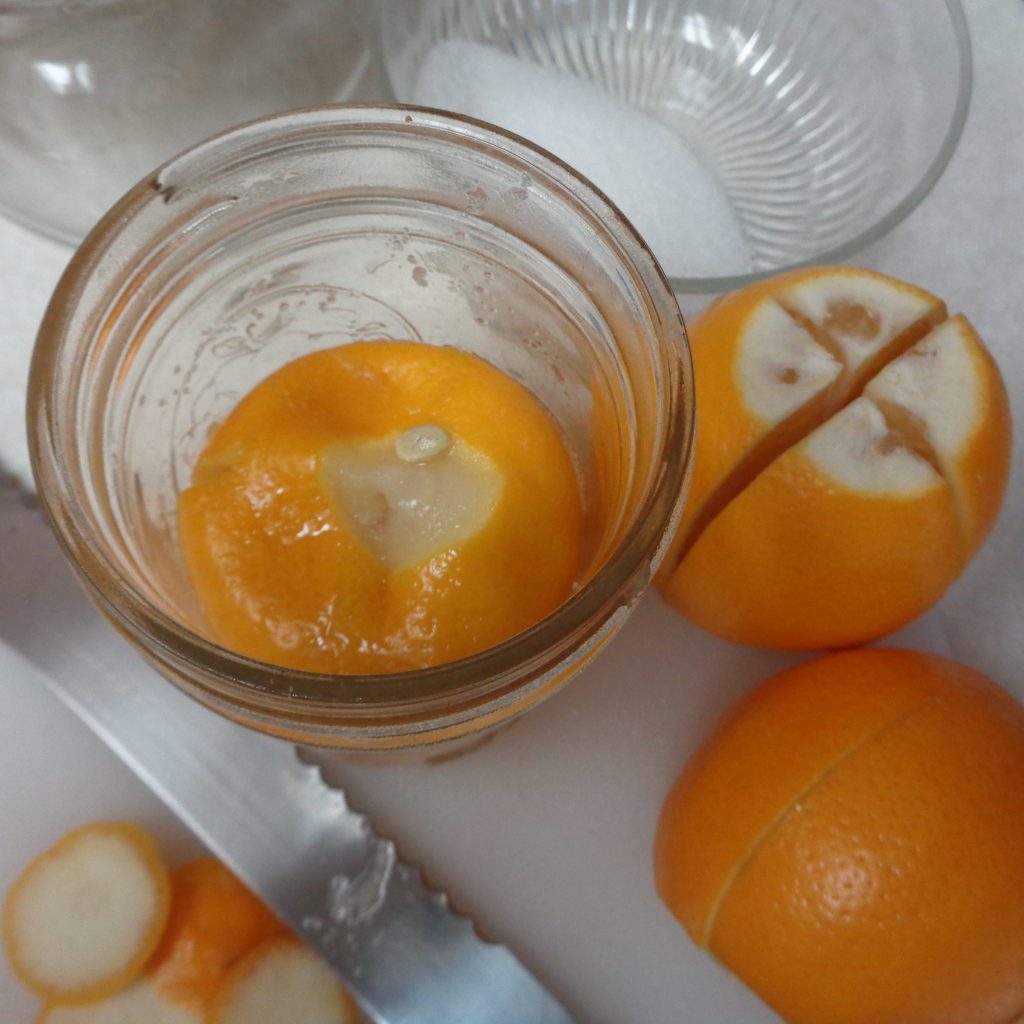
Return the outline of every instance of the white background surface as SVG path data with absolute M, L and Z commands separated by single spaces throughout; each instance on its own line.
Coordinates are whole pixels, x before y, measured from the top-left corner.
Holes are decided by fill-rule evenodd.
M 710 959 L 697 952 L 658 903 L 651 887 L 650 848 L 660 802 L 675 775 L 715 718 L 758 679 L 790 660 L 786 656 L 735 647 L 698 633 L 649 594 L 614 645 L 568 688 L 470 757 L 432 768 L 340 765 L 337 770 L 355 805 L 361 808 L 493 935 L 511 944 L 585 1022 L 674 1024 L 769 1024 L 775 1017 Z M 965 311 L 1002 362 L 1020 424 L 1024 407 L 1021 264 L 1024 242 L 1024 7 L 1018 0 L 966 0 L 977 60 L 974 99 L 965 135 L 946 175 L 918 212 L 856 262 L 901 276 L 943 295 L 952 311 Z M 17 866 L 69 827 L 95 816 L 135 817 L 155 825 L 177 856 L 185 851 L 185 838 L 136 781 L 0 650 L 0 684 L 5 702 L 0 727 L 0 884 L 5 886 Z M 935 612 L 905 642 L 954 652 L 1023 696 L 1024 496 L 1018 444 L 1010 500 L 990 544 Z M 15 374 L 64 257 L 60 249 L 0 221 L 0 390 L 21 394 Z M 27 621 L 19 608 L 25 580 L 6 571 L 18 535 L 0 520 L 0 635 L 35 657 L 61 630 L 61 611 Z M 0 1018 L 7 1024 L 31 1020 L 29 1005 L 0 970 Z M 1 448 L 10 453 L 21 419 L 0 402 Z M 98 643 L 117 642 L 82 604 L 76 611 L 88 628 L 81 636 Z M 693 313 L 702 301 L 683 299 L 684 313 Z

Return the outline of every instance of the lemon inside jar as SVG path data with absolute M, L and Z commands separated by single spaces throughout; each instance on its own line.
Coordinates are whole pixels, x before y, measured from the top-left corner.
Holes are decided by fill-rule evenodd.
M 179 521 L 186 563 L 213 638 L 244 655 L 286 667 L 326 673 L 369 674 L 409 670 L 456 660 L 500 643 L 544 618 L 570 595 L 582 558 L 583 512 L 574 465 L 556 423 L 530 391 L 480 358 L 453 348 L 410 342 L 380 341 L 348 345 L 308 354 L 277 370 L 245 396 L 214 434 L 195 467 L 192 485 L 180 496 Z

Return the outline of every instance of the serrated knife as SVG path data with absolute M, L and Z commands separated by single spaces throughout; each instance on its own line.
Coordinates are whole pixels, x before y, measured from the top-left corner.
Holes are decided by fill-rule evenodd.
M 19 612 L 2 622 L 4 636 L 14 647 L 25 646 L 47 686 L 70 708 L 219 856 L 274 908 L 281 918 L 330 964 L 355 995 L 367 1017 L 378 1024 L 572 1024 L 569 1015 L 506 947 L 482 940 L 468 920 L 454 913 L 443 894 L 426 886 L 418 870 L 399 859 L 393 842 L 376 836 L 366 818 L 349 808 L 343 794 L 324 783 L 318 768 L 303 763 L 293 745 L 251 731 L 209 711 L 173 687 L 111 637 L 101 654 L 82 645 L 82 630 L 99 626 L 90 612 L 70 611 L 86 605 L 56 554 L 56 544 L 38 512 L 7 485 L 0 486 L 4 584 L 20 588 Z M 45 613 L 61 631 L 59 640 L 18 642 Z

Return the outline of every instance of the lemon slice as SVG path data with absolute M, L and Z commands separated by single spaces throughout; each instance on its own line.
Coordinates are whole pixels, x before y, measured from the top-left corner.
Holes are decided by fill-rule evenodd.
M 99 1000 L 128 985 L 140 972 L 157 943 L 169 913 L 170 889 L 168 873 L 151 838 L 140 827 L 128 822 L 95 823 L 73 831 L 30 864 L 10 889 L 3 914 L 4 941 L 13 971 L 26 986 L 45 999 L 68 1004 Z
M 308 948 L 289 938 L 271 940 L 242 959 L 226 982 L 209 1017 L 210 1024 L 280 1024 L 284 1022 L 316 1022 L 320 1024 L 358 1024 L 359 1016 L 352 998 L 322 960 Z

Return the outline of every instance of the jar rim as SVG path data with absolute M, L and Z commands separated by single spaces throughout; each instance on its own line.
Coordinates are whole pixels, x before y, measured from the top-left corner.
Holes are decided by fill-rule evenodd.
M 640 235 L 607 196 L 558 158 L 516 134 L 459 114 L 408 105 L 340 104 L 295 110 L 256 119 L 211 137 L 167 162 L 133 188 L 102 218 L 79 247 L 55 289 L 40 328 L 30 371 L 29 444 L 41 502 L 67 555 L 115 624 L 131 635 L 147 638 L 150 655 L 167 666 L 198 662 L 219 681 L 218 699 L 282 703 L 299 714 L 321 716 L 361 709 L 410 713 L 427 703 L 456 699 L 491 699 L 503 689 L 522 692 L 506 678 L 512 668 L 535 662 L 542 671 L 543 655 L 555 644 L 585 628 L 588 622 L 610 618 L 624 602 L 615 595 L 643 589 L 671 541 L 689 477 L 694 429 L 694 389 L 688 342 L 680 310 L 663 272 Z M 627 532 L 594 575 L 546 618 L 499 644 L 461 659 L 422 669 L 374 675 L 325 674 L 275 666 L 226 649 L 180 623 L 134 587 L 100 547 L 89 542 L 89 519 L 56 448 L 59 410 L 53 384 L 61 351 L 76 340 L 69 337 L 70 318 L 92 273 L 117 244 L 123 226 L 147 204 L 158 202 L 169 178 L 192 174 L 207 161 L 230 156 L 253 139 L 271 138 L 278 151 L 291 133 L 355 128 L 389 131 L 433 131 L 457 145 L 483 146 L 493 155 L 528 162 L 547 188 L 557 186 L 576 201 L 578 211 L 603 229 L 646 305 L 654 328 L 659 389 L 665 401 L 664 433 L 656 473 Z

